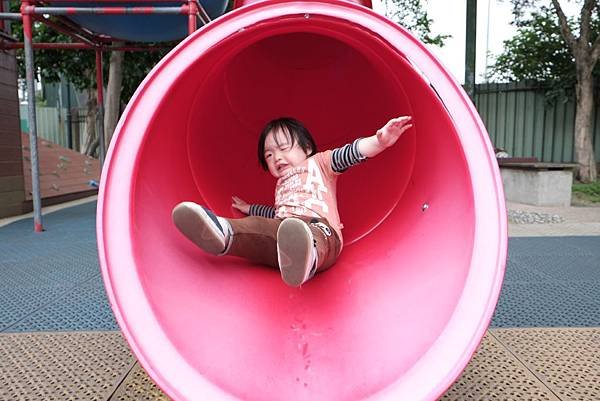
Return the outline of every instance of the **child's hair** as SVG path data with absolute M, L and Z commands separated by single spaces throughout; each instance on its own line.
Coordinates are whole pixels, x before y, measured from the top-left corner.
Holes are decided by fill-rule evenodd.
M 295 119 L 287 117 L 283 117 L 281 118 L 275 119 L 266 124 L 260 135 L 258 143 L 258 158 L 261 166 L 264 170 L 268 170 L 268 166 L 264 154 L 265 141 L 269 133 L 275 130 L 283 133 L 291 143 L 290 144 L 292 147 L 297 142 L 299 146 L 307 155 L 309 157 L 317 153 L 317 148 L 314 139 L 306 127 L 302 123 Z M 277 141 L 277 137 L 274 137 L 275 141 Z M 278 146 L 280 144 L 276 142 Z

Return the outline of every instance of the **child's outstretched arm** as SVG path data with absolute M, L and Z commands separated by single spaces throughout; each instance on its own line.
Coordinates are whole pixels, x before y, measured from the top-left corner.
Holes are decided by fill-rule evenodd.
M 377 155 L 389 147 L 395 144 L 396 142 L 405 131 L 412 127 L 410 123 L 412 116 L 402 116 L 390 120 L 380 129 L 376 133 L 376 134 L 369 137 L 361 138 L 358 142 L 358 150 L 365 158 L 371 158 Z
M 403 133 L 413 125 L 409 124 L 411 117 L 409 116 L 403 116 L 391 120 L 373 136 L 357 139 L 353 142 L 332 150 L 331 169 L 339 174 L 345 171 L 349 168 L 375 156 L 387 148 L 393 145 Z

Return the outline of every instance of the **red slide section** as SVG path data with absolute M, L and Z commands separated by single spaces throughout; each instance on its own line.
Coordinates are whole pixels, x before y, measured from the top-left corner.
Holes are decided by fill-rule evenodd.
M 131 101 L 117 129 L 102 176 L 98 212 L 99 253 L 107 291 L 117 319 L 138 360 L 160 387 L 174 400 L 435 400 L 451 385 L 471 358 L 488 326 L 500 292 L 506 255 L 506 217 L 501 181 L 487 133 L 467 95 L 424 46 L 396 24 L 359 5 L 346 2 L 265 2 L 244 6 L 212 22 L 180 44 L 149 75 Z M 343 174 L 339 181 L 339 207 L 347 244 L 336 266 L 297 289 L 285 286 L 277 271 L 230 257 L 213 257 L 192 246 L 174 227 L 169 214 L 177 203 L 188 199 L 206 205 L 221 215 L 236 217 L 230 206 L 232 194 L 253 203 L 272 204 L 275 180 L 258 166 L 256 151 L 258 134 L 267 120 L 286 115 L 302 120 L 312 132 L 321 151 L 373 133 L 393 116 L 411 114 L 414 125 L 393 148 Z

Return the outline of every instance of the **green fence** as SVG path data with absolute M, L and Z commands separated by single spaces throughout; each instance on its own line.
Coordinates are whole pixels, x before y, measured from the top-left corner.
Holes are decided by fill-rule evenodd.
M 508 84 L 481 84 L 476 86 L 475 104 L 488 131 L 494 147 L 503 148 L 513 157 L 537 157 L 540 161 L 551 162 L 574 162 L 574 142 L 573 138 L 575 115 L 575 105 L 574 101 L 565 102 L 560 100 L 551 102 L 547 100 L 543 89 L 530 83 L 510 83 Z M 600 118 L 599 105 L 600 99 L 596 99 L 596 104 L 593 116 L 593 134 L 592 139 L 595 146 L 596 161 L 600 160 Z

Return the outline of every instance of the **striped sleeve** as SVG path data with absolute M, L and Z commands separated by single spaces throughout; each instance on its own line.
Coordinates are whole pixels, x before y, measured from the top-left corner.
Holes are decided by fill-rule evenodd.
M 251 216 L 256 216 L 268 218 L 275 218 L 275 208 L 271 206 L 255 204 L 251 204 L 253 205 L 250 205 L 249 214 Z
M 358 148 L 358 144 L 361 138 L 357 138 L 353 143 L 345 145 L 332 151 L 332 168 L 335 172 L 340 173 L 344 171 L 350 167 L 359 163 L 367 159 L 366 157 L 361 154 Z

